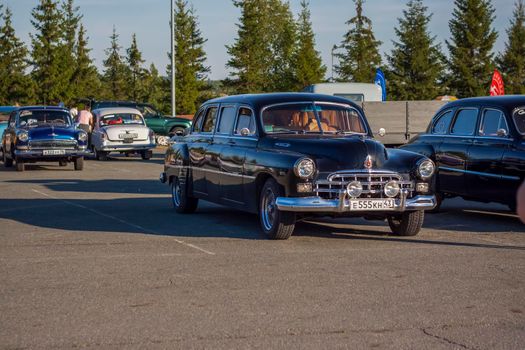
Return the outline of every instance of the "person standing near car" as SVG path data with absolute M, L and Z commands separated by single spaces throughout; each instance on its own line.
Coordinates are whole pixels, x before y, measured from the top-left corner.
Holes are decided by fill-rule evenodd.
M 79 112 L 78 113 L 77 121 L 79 124 L 79 128 L 85 131 L 88 135 L 88 145 L 92 144 L 91 143 L 91 135 L 94 124 L 94 119 L 89 107 L 86 106 L 86 107 Z

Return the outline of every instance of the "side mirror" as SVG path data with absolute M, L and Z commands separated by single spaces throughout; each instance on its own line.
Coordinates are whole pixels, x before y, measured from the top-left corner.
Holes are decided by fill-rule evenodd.
M 379 136 L 384 137 L 386 134 L 386 130 L 384 128 L 380 128 L 378 132 L 378 134 Z
M 497 132 L 497 136 L 500 137 L 506 137 L 507 135 L 507 131 L 504 129 L 498 129 Z
M 249 129 L 247 128 L 242 128 L 240 131 L 241 136 L 246 137 L 244 136 L 249 136 L 251 133 Z

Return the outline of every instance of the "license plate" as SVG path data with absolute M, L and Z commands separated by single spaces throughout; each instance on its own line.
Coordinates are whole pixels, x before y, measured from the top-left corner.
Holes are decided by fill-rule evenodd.
M 124 138 L 122 142 L 125 143 L 133 143 L 133 138 Z
M 136 133 L 130 133 L 126 134 L 119 134 L 119 138 L 122 139 L 129 139 L 138 138 L 138 134 Z
M 43 155 L 65 155 L 65 150 L 43 150 Z
M 350 211 L 379 211 L 390 210 L 395 209 L 395 199 L 349 199 L 349 205 Z

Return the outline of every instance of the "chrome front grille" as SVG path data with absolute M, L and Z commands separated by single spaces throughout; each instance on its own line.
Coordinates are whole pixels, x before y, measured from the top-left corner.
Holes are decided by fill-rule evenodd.
M 36 141 L 31 141 L 29 145 L 32 149 L 75 149 L 77 146 L 77 141 L 75 140 L 40 140 Z
M 348 171 L 332 173 L 328 176 L 326 180 L 317 180 L 315 184 L 315 191 L 318 196 L 325 199 L 337 199 L 342 192 L 345 192 L 348 184 L 353 181 L 359 181 L 363 188 L 360 198 L 386 198 L 384 191 L 384 185 L 390 181 L 396 181 L 402 190 L 408 191 L 408 197 L 412 196 L 414 189 L 414 184 L 412 181 L 404 180 L 400 174 L 392 172 L 355 172 Z

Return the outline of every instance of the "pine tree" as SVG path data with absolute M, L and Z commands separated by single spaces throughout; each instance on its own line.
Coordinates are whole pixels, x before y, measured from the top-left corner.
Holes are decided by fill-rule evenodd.
M 15 35 L 15 31 L 12 24 L 12 13 L 8 7 L 2 15 L 3 24 L 0 28 L 0 105 L 12 105 L 19 103 L 26 104 L 30 102 L 33 95 L 33 88 L 32 81 L 26 75 L 28 50 L 20 39 Z M 0 5 L 0 12 L 2 8 Z
M 110 36 L 111 42 L 111 47 L 105 50 L 106 58 L 103 62 L 105 69 L 103 75 L 103 81 L 108 90 L 106 94 L 108 98 L 116 100 L 122 100 L 127 98 L 126 89 L 126 68 L 123 57 L 120 55 L 121 47 L 118 42 L 119 35 L 118 35 L 114 26 L 112 35 Z
M 139 100 L 150 103 L 160 109 L 164 109 L 163 102 L 166 96 L 165 92 L 163 89 L 163 78 L 159 76 L 159 73 L 157 69 L 154 64 L 151 64 L 149 69 L 144 76 L 144 92 Z
M 136 101 L 140 99 L 144 94 L 144 85 L 143 80 L 145 72 L 142 66 L 145 62 L 142 58 L 142 54 L 138 48 L 135 32 L 132 36 L 132 41 L 131 45 L 127 50 L 126 63 L 127 61 L 127 84 L 128 90 L 127 94 L 132 100 Z
M 502 72 L 505 85 L 505 94 L 525 94 L 525 8 L 523 0 L 517 0 L 509 28 L 507 31 L 508 41 L 505 46 L 505 51 L 498 58 L 498 64 Z
M 197 99 L 199 95 L 199 91 L 204 87 L 206 77 L 211 68 L 205 66 L 206 56 L 203 46 L 206 41 L 203 37 L 198 27 L 197 18 L 192 7 L 188 7 L 188 2 L 184 0 L 177 0 L 175 10 L 175 49 L 176 75 L 175 79 L 176 91 L 176 114 L 194 114 L 197 108 Z M 171 67 L 169 64 L 168 69 L 168 75 L 171 76 Z
M 446 41 L 450 54 L 449 63 L 450 71 L 449 78 L 451 91 L 459 97 L 466 97 L 488 95 L 489 88 L 494 66 L 492 49 L 498 34 L 491 27 L 494 17 L 494 10 L 490 0 L 454 0 L 455 8 L 453 12 L 453 18 L 448 22 L 451 34 L 451 41 Z
M 318 83 L 324 80 L 324 76 L 326 72 L 326 67 L 322 64 L 322 60 L 319 52 L 315 50 L 315 38 L 311 23 L 309 5 L 308 0 L 302 0 L 301 5 L 302 9 L 299 15 L 297 26 L 298 30 L 298 35 L 297 39 L 298 43 L 294 59 L 294 76 L 296 84 L 294 90 L 300 90 L 305 87 L 312 84 Z
M 79 98 L 94 97 L 102 97 L 98 95 L 100 87 L 100 81 L 96 67 L 93 64 L 93 62 L 89 55 L 90 50 L 88 47 L 88 40 L 84 26 L 80 23 L 74 50 L 75 53 L 74 70 L 71 81 L 71 85 L 74 87 L 75 97 Z
M 61 94 L 64 102 L 69 103 L 74 98 L 76 93 L 74 84 L 73 83 L 73 76 L 75 72 L 75 56 L 74 58 L 75 43 L 77 32 L 82 15 L 78 15 L 79 7 L 74 5 L 74 0 L 64 0 L 62 3 L 62 7 L 61 11 L 62 19 L 60 24 L 62 32 L 60 60 L 60 73 L 63 77 L 61 80 L 69 82 L 63 86 Z
M 372 28 L 372 23 L 370 19 L 363 15 L 363 6 L 364 0 L 354 0 L 356 7 L 356 16 L 345 23 L 351 27 L 345 35 L 340 47 L 345 51 L 335 56 L 339 59 L 339 64 L 334 67 L 335 71 L 339 74 L 339 80 L 343 81 L 362 82 L 373 82 L 376 70 L 381 64 L 381 57 L 379 53 L 379 47 L 382 43 L 375 39 Z
M 404 18 L 399 18 L 399 27 L 394 29 L 399 41 L 393 41 L 394 47 L 388 59 L 390 66 L 388 77 L 389 90 L 393 99 L 406 100 L 422 100 L 435 98 L 440 92 L 440 79 L 443 74 L 444 67 L 443 63 L 445 58 L 442 54 L 440 44 L 434 44 L 435 38 L 428 33 L 428 25 L 432 15 L 426 15 L 427 9 L 423 4 L 422 0 L 410 0 L 407 4 L 407 10 L 403 11 Z
M 32 77 L 36 84 L 36 93 L 37 103 L 52 104 L 58 104 L 62 99 L 63 87 L 70 82 L 65 80 L 61 70 L 61 56 L 62 52 L 61 45 L 62 34 L 61 25 L 62 17 L 57 3 L 52 0 L 40 0 L 40 4 L 32 10 L 32 18 L 31 22 L 36 31 L 36 34 L 30 34 L 32 43 L 31 57 L 33 68 Z

